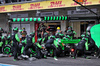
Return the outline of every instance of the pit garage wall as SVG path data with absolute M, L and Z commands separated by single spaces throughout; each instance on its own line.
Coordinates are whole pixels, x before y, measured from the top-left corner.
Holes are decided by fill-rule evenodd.
M 67 21 L 61 21 L 61 30 L 64 34 L 64 32 L 66 29 L 66 27 Z
M 15 12 L 10 14 L 17 14 L 17 19 L 19 16 L 19 18 L 24 16 L 25 18 L 30 17 L 35 17 L 35 12 L 31 12 L 27 11 L 28 12 Z M 31 22 L 22 22 L 29 25 L 31 26 L 29 26 L 25 26 L 26 30 L 27 28 L 28 27 L 28 34 L 30 34 L 30 32 L 35 32 L 35 22 L 33 21 Z M 28 16 L 26 15 L 27 16 L 21 15 L 18 14 L 28 14 Z M 17 23 L 17 22 L 16 21 L 16 23 Z M 23 27 L 23 26 L 22 25 L 22 27 Z
M 6 13 L 4 14 L 0 14 L 0 27 L 4 29 L 4 31 L 9 31 L 9 24 L 7 18 L 7 14 Z M 30 26 L 30 30 L 29 28 L 30 32 L 35 32 L 35 28 L 34 25 L 35 27 L 35 22 L 29 22 Z
M 6 14 L 0 14 L 0 27 L 4 29 L 4 31 L 9 31 L 9 23 L 8 23 L 6 18 Z
M 30 22 L 30 32 L 35 32 L 35 22 Z

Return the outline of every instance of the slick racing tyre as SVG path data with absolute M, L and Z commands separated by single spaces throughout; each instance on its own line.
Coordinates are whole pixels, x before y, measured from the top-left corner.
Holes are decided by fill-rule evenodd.
M 11 46 L 9 45 L 8 45 L 4 46 L 4 48 L 2 50 L 4 54 L 10 54 L 11 52 Z

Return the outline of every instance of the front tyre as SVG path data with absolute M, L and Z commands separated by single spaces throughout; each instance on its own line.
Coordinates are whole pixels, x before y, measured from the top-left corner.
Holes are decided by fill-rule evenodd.
M 7 45 L 5 46 L 4 47 L 2 50 L 4 54 L 10 54 L 11 52 L 11 46 Z

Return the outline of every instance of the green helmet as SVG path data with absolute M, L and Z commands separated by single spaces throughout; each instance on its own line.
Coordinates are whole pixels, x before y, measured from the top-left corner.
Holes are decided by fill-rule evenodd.
M 13 31 L 18 31 L 18 27 L 14 27 Z

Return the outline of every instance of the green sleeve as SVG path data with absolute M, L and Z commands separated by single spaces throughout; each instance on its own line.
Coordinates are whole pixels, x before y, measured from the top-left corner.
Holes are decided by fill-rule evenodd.
M 86 41 L 85 46 L 86 50 L 88 50 L 88 40 L 89 39 L 85 38 Z
M 4 39 L 4 36 L 2 36 L 1 39 Z
M 38 43 L 35 44 L 41 49 L 43 47 Z
M 32 43 L 35 43 L 35 38 L 33 36 L 32 41 Z
M 88 42 L 86 42 L 85 45 L 86 50 L 88 50 Z
M 49 41 L 50 37 L 50 35 L 48 38 Z
M 20 40 L 17 33 L 16 35 L 15 33 L 15 37 L 18 42 L 20 42 Z
M 54 39 L 54 44 L 58 49 L 58 44 L 57 46 L 58 42 L 55 40 Z
M 0 42 L 0 47 L 2 47 L 3 43 L 4 42 Z
M 42 43 L 44 43 L 45 38 L 43 38 Z
M 22 46 L 21 53 L 22 54 L 24 50 L 24 46 Z
M 25 38 L 24 42 L 25 40 L 25 44 L 27 44 L 27 40 Z
M 6 46 L 8 44 L 8 40 L 6 40 L 5 42 Z
M 10 34 L 7 38 L 9 39 L 11 37 Z

